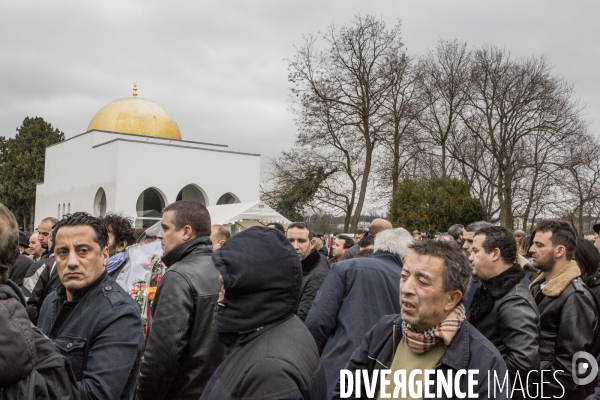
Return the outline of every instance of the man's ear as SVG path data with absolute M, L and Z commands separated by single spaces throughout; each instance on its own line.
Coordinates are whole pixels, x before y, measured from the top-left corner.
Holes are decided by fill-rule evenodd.
M 310 248 L 311 250 L 314 249 L 315 243 L 316 243 L 316 239 L 314 238 L 310 240 Z
M 554 250 L 554 254 L 557 259 L 560 258 L 561 258 L 566 255 L 566 250 L 565 246 L 561 245 L 558 245 Z
M 124 240 L 116 246 L 117 253 L 120 252 L 124 251 L 127 247 L 127 242 L 128 241 Z
M 492 253 L 493 261 L 495 261 L 501 258 L 501 252 L 499 248 L 496 248 L 492 250 Z
M 186 225 L 182 228 L 183 230 L 183 238 L 186 242 L 187 241 L 191 239 L 195 237 L 194 236 L 193 230 L 190 225 Z
M 110 254 L 108 247 L 109 246 L 105 246 L 101 252 L 102 262 L 103 266 L 106 267 L 107 262 L 109 258 Z
M 448 312 L 455 308 L 462 298 L 463 296 L 461 292 L 462 291 L 456 290 L 455 291 L 447 292 L 446 295 L 447 296 L 447 301 L 444 307 L 444 310 Z

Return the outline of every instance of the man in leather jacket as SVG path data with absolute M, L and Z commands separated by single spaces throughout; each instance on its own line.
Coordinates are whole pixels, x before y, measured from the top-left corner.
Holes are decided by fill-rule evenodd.
M 316 295 L 327 275 L 329 271 L 329 264 L 326 258 L 314 249 L 315 239 L 309 226 L 303 222 L 296 222 L 289 225 L 286 235 L 292 245 L 296 251 L 302 264 L 303 275 L 300 301 L 295 314 L 303 321 L 305 320 L 311 307 Z
M 211 376 L 223 359 L 224 347 L 220 342 L 218 336 L 211 328 L 213 316 L 213 304 L 217 301 L 220 289 L 219 274 L 211 259 L 212 244 L 209 238 L 211 231 L 211 220 L 207 209 L 201 203 L 190 201 L 179 201 L 165 207 L 161 221 L 161 230 L 157 237 L 161 242 L 163 253 L 162 261 L 168 268 L 158 286 L 152 306 L 151 317 L 148 327 L 145 350 L 138 380 L 137 398 L 158 400 L 165 399 L 199 399 Z
M 517 253 L 517 247 L 513 234 L 504 227 L 490 226 L 478 230 L 474 236 L 469 259 L 473 268 L 473 272 L 482 282 L 473 298 L 472 305 L 467 314 L 468 321 L 497 347 L 506 363 L 510 375 L 514 398 L 523 398 L 527 393 L 526 382 L 529 371 L 540 369 L 539 348 L 538 344 L 540 319 L 538 310 L 532 295 L 523 279 L 525 275 L 519 264 L 513 263 Z
M 538 222 L 537 228 L 530 251 L 534 267 L 542 271 L 541 275 L 531 283 L 530 287 L 539 310 L 541 320 L 540 345 L 541 370 L 550 370 L 549 376 L 554 375 L 556 379 L 549 379 L 549 383 L 545 384 L 544 395 L 573 399 L 584 399 L 589 393 L 584 386 L 577 385 L 572 378 L 572 367 L 574 354 L 581 351 L 592 352 L 598 327 L 598 313 L 593 296 L 582 282 L 580 270 L 573 258 L 576 246 L 576 234 L 566 221 L 545 221 Z M 599 354 L 593 354 L 595 358 Z

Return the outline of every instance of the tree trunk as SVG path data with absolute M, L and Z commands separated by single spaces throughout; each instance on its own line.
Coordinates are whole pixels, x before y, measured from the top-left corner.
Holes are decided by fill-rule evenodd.
M 365 169 L 361 181 L 359 196 L 357 204 L 352 221 L 351 230 L 354 231 L 357 229 L 358 223 L 361 215 L 366 193 L 370 171 L 372 159 L 372 149 L 369 145 L 366 150 L 365 165 Z

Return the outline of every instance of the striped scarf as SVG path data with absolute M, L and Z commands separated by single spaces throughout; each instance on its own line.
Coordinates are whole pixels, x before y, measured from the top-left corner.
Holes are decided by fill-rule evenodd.
M 439 324 L 421 333 L 415 332 L 413 328 L 406 321 L 402 321 L 402 329 L 405 340 L 409 347 L 414 353 L 421 354 L 426 352 L 437 342 L 441 341 L 447 346 L 449 345 L 457 331 L 460 329 L 462 321 L 465 319 L 465 310 L 462 304 L 451 311 L 445 319 Z
M 107 262 L 106 267 L 107 274 L 110 274 L 123 264 L 123 262 L 127 260 L 128 258 L 128 251 L 122 251 L 110 257 Z

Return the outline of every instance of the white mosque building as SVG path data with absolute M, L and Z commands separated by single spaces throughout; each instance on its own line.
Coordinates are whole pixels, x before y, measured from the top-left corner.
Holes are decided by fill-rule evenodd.
M 196 200 L 207 206 L 212 216 L 217 205 L 237 204 L 233 208 L 241 213 L 249 211 L 256 216 L 256 222 L 249 225 L 264 224 L 275 221 L 284 223 L 288 221 L 259 200 L 260 155 L 231 151 L 224 145 L 182 140 L 179 128 L 167 111 L 151 101 L 138 97 L 135 84 L 133 97 L 117 100 L 103 107 L 92 119 L 86 131 L 46 149 L 44 182 L 37 185 L 35 216 L 36 226 L 43 218 L 51 216 L 60 218 L 65 214 L 83 210 L 99 217 L 109 212 L 119 212 L 135 218 L 135 227 L 147 227 L 156 223 L 166 205 L 179 200 Z M 219 207 L 218 215 L 229 215 L 225 220 L 212 222 L 226 224 L 235 232 L 237 225 L 245 227 L 240 218 L 224 211 L 231 207 Z

